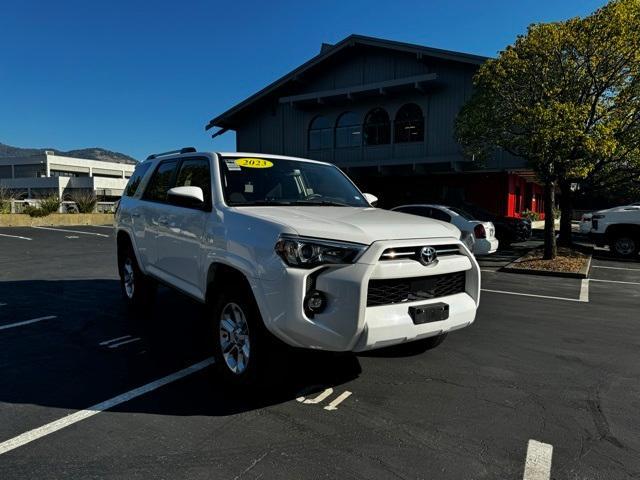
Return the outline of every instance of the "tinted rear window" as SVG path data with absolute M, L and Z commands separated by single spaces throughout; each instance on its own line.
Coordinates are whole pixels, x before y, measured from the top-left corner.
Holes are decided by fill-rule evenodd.
M 138 165 L 135 169 L 133 174 L 130 178 L 124 191 L 123 195 L 128 197 L 134 196 L 139 186 L 142 179 L 150 167 L 151 163 L 143 163 Z

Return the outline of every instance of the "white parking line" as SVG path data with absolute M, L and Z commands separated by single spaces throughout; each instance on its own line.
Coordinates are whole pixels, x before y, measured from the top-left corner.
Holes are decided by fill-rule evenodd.
M 640 282 L 620 281 L 614 280 L 594 279 L 592 277 L 591 281 L 597 282 L 614 283 L 621 284 L 640 285 Z
M 149 383 L 145 385 L 95 405 L 84 410 L 79 411 L 47 424 L 29 431 L 10 439 L 0 443 L 0 455 L 17 448 L 88 418 L 101 412 L 107 410 L 178 380 L 210 366 L 214 361 L 212 356 L 204 360 L 184 369 Z
M 329 405 L 324 407 L 325 410 L 334 411 L 332 410 L 337 410 L 337 406 L 345 400 L 350 396 L 353 394 L 349 391 L 345 391 L 335 399 L 329 403 Z
M 529 440 L 528 445 L 523 480 L 549 480 L 551 471 L 551 464 L 553 449 L 552 445 L 533 440 Z
M 120 346 L 131 343 L 141 340 L 141 338 L 140 337 L 137 337 L 133 338 L 126 340 L 113 344 L 109 345 L 108 348 L 113 349 L 113 348 L 117 348 Z
M 31 241 L 33 239 L 31 238 L 22 236 L 5 234 L 0 234 L 0 236 L 5 237 L 11 238 L 15 238 L 25 240 Z
M 131 335 L 125 335 L 123 336 L 104 341 L 99 343 L 100 346 L 105 346 L 118 341 L 126 339 L 131 338 Z
M 589 300 L 589 279 L 582 279 L 581 282 L 581 286 L 579 300 L 582 302 L 588 302 Z
M 317 404 L 321 402 L 333 393 L 333 389 L 331 388 L 327 388 L 321 393 L 319 395 L 312 399 L 304 399 L 303 398 L 302 403 L 307 404 Z M 299 397 L 297 401 L 301 401 Z
M 615 270 L 635 271 L 640 271 L 640 268 L 633 268 L 621 267 L 601 266 L 592 265 L 591 269 L 592 268 L 610 269 Z
M 0 325 L 0 330 L 3 330 L 21 326 L 38 322 L 45 320 L 48 320 L 57 318 L 57 316 L 44 316 L 46 317 L 41 317 L 33 319 L 15 323 L 4 325 Z
M 586 302 L 589 300 L 583 300 L 580 298 L 577 299 L 571 298 L 560 297 L 532 294 L 516 292 L 498 290 L 488 289 L 484 289 L 483 287 L 482 291 L 487 292 L 512 295 L 532 297 L 537 298 L 541 298 L 557 300 L 577 302 Z
M 38 229 L 56 231 L 64 232 L 69 233 L 76 233 L 81 234 L 92 235 L 102 237 L 109 238 L 109 235 L 93 232 L 80 231 L 74 230 L 64 229 L 49 227 L 38 226 L 34 226 L 31 228 Z

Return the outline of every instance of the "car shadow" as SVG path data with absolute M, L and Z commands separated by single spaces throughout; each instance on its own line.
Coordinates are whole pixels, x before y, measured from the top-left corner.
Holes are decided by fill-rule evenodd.
M 141 386 L 211 357 L 211 332 L 205 307 L 197 302 L 166 288 L 160 288 L 154 305 L 146 311 L 134 313 L 128 310 L 121 298 L 119 283 L 116 279 L 0 282 L 0 300 L 8 304 L 0 309 L 0 326 L 45 316 L 56 318 L 0 331 L 0 364 L 3 380 L 0 390 L 0 402 L 37 405 L 68 409 L 83 409 Z M 282 345 L 272 354 L 274 367 L 263 384 L 251 390 L 238 391 L 223 384 L 214 367 L 209 367 L 167 386 L 116 407 L 114 411 L 177 415 L 225 416 L 275 405 L 352 381 L 360 375 L 361 367 L 356 355 L 296 350 Z M 115 348 L 108 341 L 125 335 L 138 340 Z

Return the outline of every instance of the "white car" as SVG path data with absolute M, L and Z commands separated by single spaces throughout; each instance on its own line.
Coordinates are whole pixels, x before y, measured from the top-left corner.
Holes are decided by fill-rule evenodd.
M 591 231 L 592 225 L 592 218 L 593 214 L 591 213 L 586 213 L 582 215 L 579 226 L 579 232 L 583 234 L 587 234 Z
M 472 250 L 475 255 L 485 255 L 493 253 L 498 249 L 499 242 L 495 235 L 495 228 L 492 222 L 475 220 L 473 216 L 463 210 L 456 207 L 428 204 L 414 204 L 395 207 L 391 211 L 397 211 L 448 222 L 456 226 L 463 232 L 467 232 L 473 239 Z
M 480 275 L 478 265 L 470 251 L 461 243 L 459 229 L 447 223 L 374 208 L 375 196 L 364 194 L 334 165 L 305 159 L 256 154 L 197 152 L 192 148 L 152 156 L 137 166 L 116 211 L 118 265 L 124 299 L 133 307 L 148 307 L 158 280 L 210 306 L 214 357 L 223 377 L 235 384 L 253 382 L 264 365 L 269 338 L 275 337 L 290 346 L 332 351 L 362 351 L 416 341 L 431 349 L 441 343 L 448 332 L 468 326 L 474 321 L 480 297 Z
M 597 211 L 592 214 L 592 227 L 589 234 L 596 245 L 601 247 L 608 245 L 613 253 L 618 256 L 627 258 L 631 258 L 636 256 L 640 250 L 640 203 L 634 203 L 634 204 Z

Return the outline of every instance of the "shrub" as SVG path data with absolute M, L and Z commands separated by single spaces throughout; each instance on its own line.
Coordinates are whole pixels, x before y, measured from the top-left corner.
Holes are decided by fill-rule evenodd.
M 70 198 L 76 205 L 79 213 L 93 213 L 97 204 L 97 198 L 94 192 L 85 190 L 81 190 L 71 194 Z
M 521 217 L 529 220 L 533 222 L 533 221 L 537 221 L 541 218 L 538 212 L 535 212 L 530 210 L 526 210 L 521 212 Z
M 52 196 L 45 197 L 40 200 L 38 207 L 30 206 L 25 207 L 23 211 L 32 217 L 43 217 L 48 215 L 52 213 L 56 213 L 60 206 L 60 199 L 54 195 L 50 195 Z
M 0 185 L 0 213 L 10 213 L 11 207 L 11 202 L 12 198 L 11 191 L 4 187 Z

